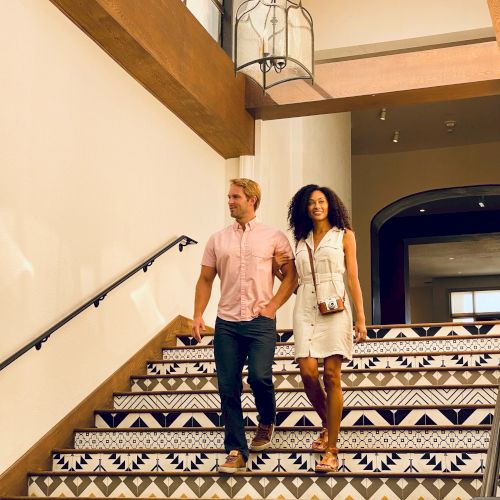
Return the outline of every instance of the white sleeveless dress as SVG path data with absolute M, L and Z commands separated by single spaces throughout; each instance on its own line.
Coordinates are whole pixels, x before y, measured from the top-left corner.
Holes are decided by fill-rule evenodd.
M 347 293 L 345 295 L 345 310 L 341 312 L 327 315 L 323 315 L 319 312 L 308 253 L 306 245 L 310 247 L 313 252 L 314 263 L 318 292 L 319 301 L 336 296 L 344 296 L 345 289 L 344 280 L 345 266 L 343 244 L 344 231 L 334 227 L 324 236 L 314 253 L 313 233 L 311 231 L 306 240 L 302 240 L 297 244 L 295 261 L 299 278 L 299 285 L 294 310 L 293 324 L 295 347 L 295 358 L 311 357 L 320 359 L 334 355 L 341 355 L 344 361 L 352 359 L 353 341 L 353 326 L 352 313 Z

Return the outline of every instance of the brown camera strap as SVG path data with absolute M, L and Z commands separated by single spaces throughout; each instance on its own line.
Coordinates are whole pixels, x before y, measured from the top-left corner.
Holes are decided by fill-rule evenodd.
M 314 286 L 316 294 L 316 299 L 317 303 L 319 303 L 318 296 L 316 279 L 315 272 L 314 261 L 312 251 L 308 244 L 306 242 L 306 245 L 308 252 L 311 270 Z M 345 291 L 344 289 L 344 294 L 342 300 L 345 301 Z

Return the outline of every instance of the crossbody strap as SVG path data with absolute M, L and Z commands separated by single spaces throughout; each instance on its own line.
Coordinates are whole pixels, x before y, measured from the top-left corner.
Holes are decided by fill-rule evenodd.
M 318 299 L 317 288 L 314 265 L 312 252 L 308 244 L 306 242 L 306 245 L 308 252 L 311 270 L 314 286 L 316 293 L 316 299 Z

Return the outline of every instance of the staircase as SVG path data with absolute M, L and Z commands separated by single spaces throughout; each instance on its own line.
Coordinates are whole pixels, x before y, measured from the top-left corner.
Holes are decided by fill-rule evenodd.
M 215 471 L 226 455 L 223 450 L 223 425 L 219 406 L 211 335 L 204 336 L 201 344 L 194 345 L 188 334 L 179 334 L 176 347 L 163 349 L 161 359 L 147 362 L 147 375 L 131 377 L 130 392 L 114 394 L 114 409 L 95 409 L 95 428 L 75 429 L 73 449 L 53 450 L 52 471 L 32 473 L 28 478 L 29 497 L 110 498 L 328 499 L 454 499 L 469 499 L 479 494 L 500 374 L 500 324 L 371 328 L 368 342 L 356 347 L 354 360 L 343 366 L 344 408 L 339 446 L 340 471 L 332 475 L 319 475 L 313 472 L 320 455 L 310 451 L 310 446 L 319 429 L 320 422 L 302 390 L 298 368 L 293 359 L 293 332 L 286 330 L 278 333 L 274 370 L 278 414 L 273 449 L 249 455 L 248 472 L 230 476 L 220 475 Z M 252 396 L 246 385 L 243 400 L 249 441 L 256 427 L 257 417 Z

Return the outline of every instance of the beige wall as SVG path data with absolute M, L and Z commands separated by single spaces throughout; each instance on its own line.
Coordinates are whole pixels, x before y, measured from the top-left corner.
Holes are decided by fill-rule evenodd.
M 304 0 L 303 5 L 310 10 L 314 23 L 316 51 L 345 47 L 363 45 L 437 35 L 486 28 L 491 28 L 492 24 L 486 0 L 458 0 L 452 3 L 447 0 L 379 0 L 375 2 L 364 0 L 351 0 L 347 2 L 343 0 Z
M 389 204 L 405 196 L 432 189 L 471 185 L 500 183 L 500 142 L 461 147 L 436 149 L 401 153 L 374 155 L 355 155 L 352 159 L 353 218 L 358 244 L 358 257 L 361 282 L 368 321 L 371 317 L 370 223 L 375 214 Z
M 0 392 L 4 411 L 0 412 L 0 473 L 177 314 L 191 315 L 194 288 L 203 246 L 209 234 L 225 224 L 226 162 L 139 85 L 47 0 L 12 0 L 0 2 L 0 49 L 2 53 L 2 78 L 0 98 L 0 172 L 0 359 L 4 359 L 102 288 L 178 235 L 186 234 L 200 241 L 200 245 L 186 248 L 182 254 L 173 250 L 158 260 L 146 274 L 141 273 L 114 292 L 96 309 L 92 308 L 54 335 L 40 351 L 32 350 L 0 373 Z M 207 323 L 214 323 L 217 290 L 206 313 Z
M 411 319 L 412 323 L 426 323 L 433 321 L 433 298 L 432 287 L 426 286 L 421 286 L 419 287 L 413 287 L 409 289 L 410 297 Z

